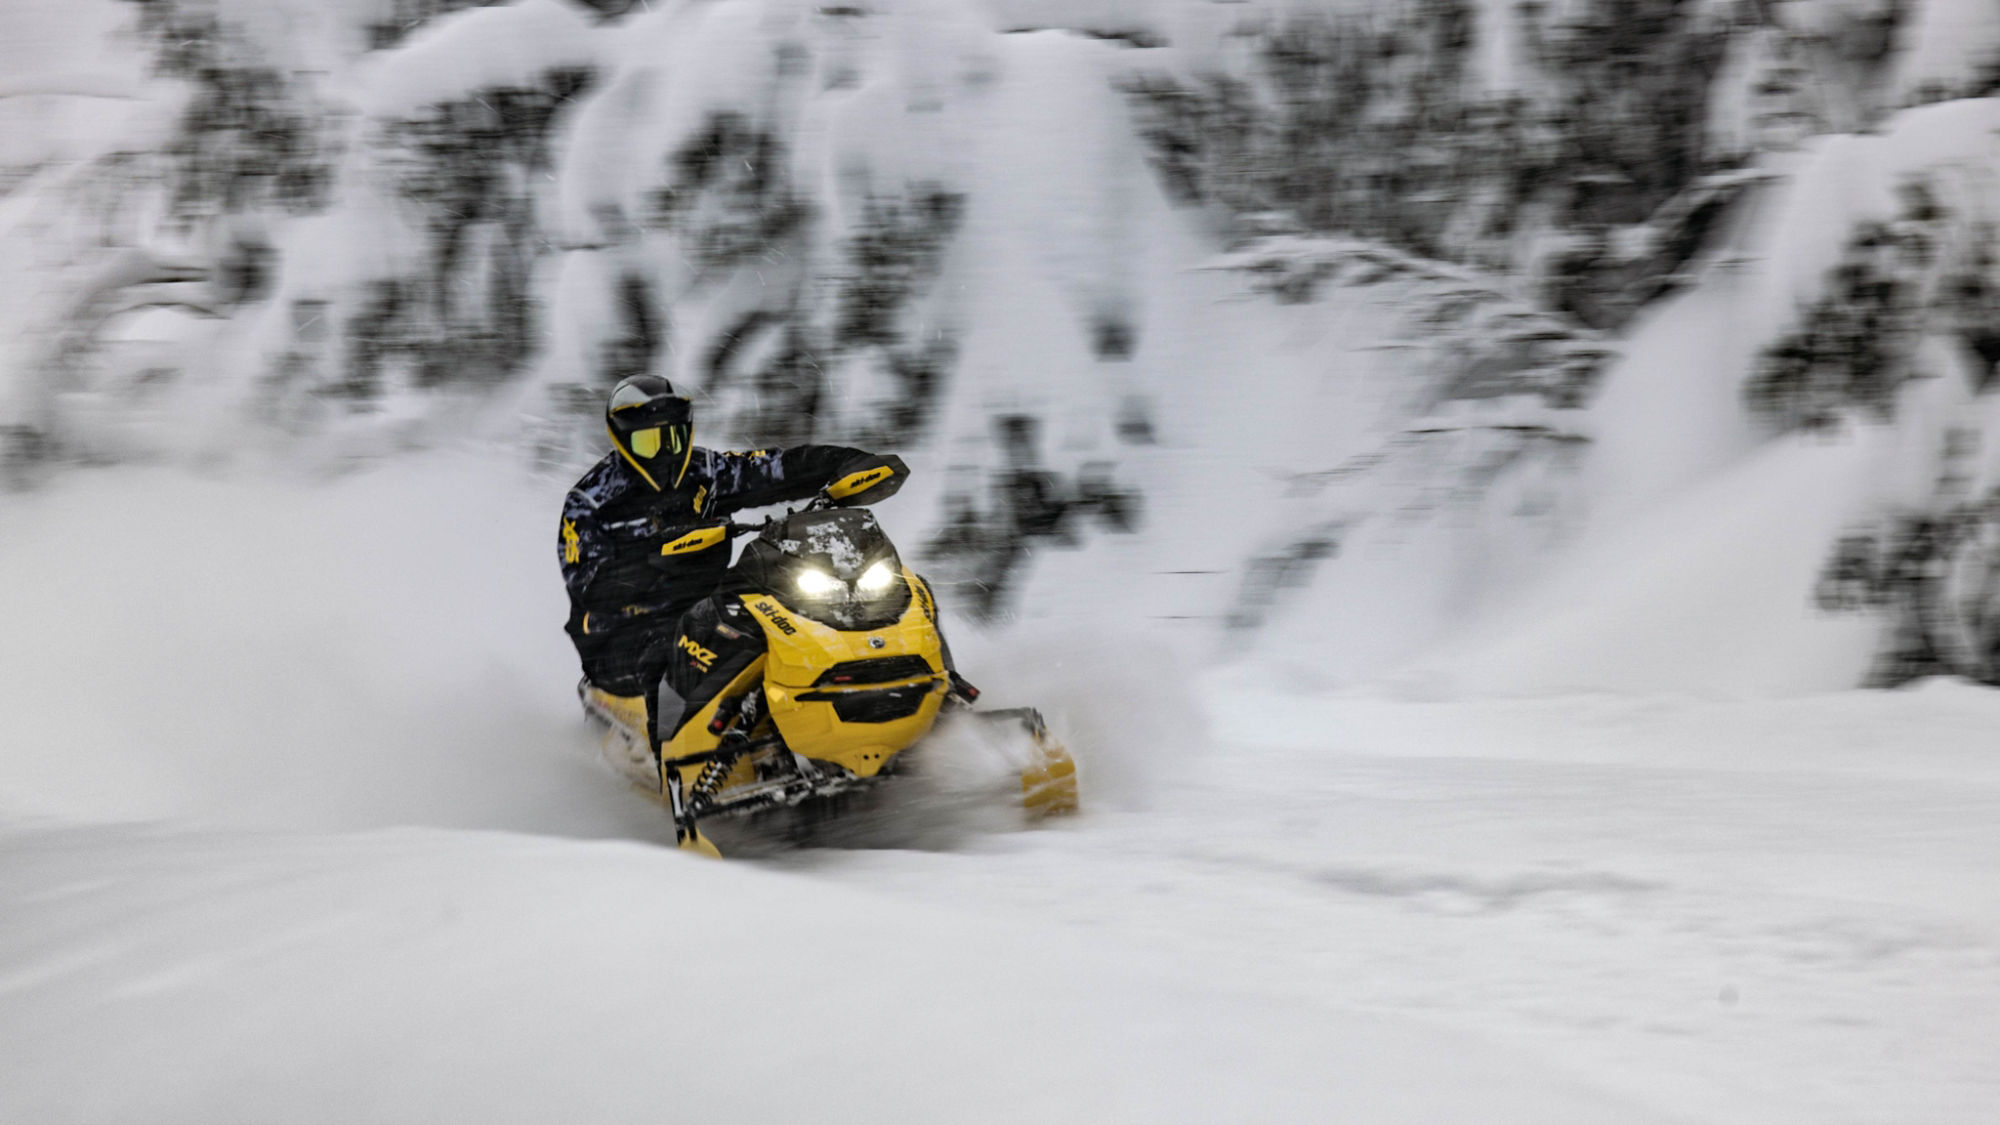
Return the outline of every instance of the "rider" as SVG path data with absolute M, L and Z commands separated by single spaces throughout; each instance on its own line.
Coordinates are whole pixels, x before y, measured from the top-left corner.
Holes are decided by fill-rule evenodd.
M 840 446 L 804 445 L 774 451 L 716 452 L 691 444 L 692 405 L 662 377 L 638 374 L 618 382 L 607 404 L 606 423 L 614 449 L 581 478 L 566 497 L 557 549 L 572 608 L 566 628 L 577 649 L 585 679 L 579 689 L 613 712 L 643 719 L 656 757 L 662 740 L 722 684 L 674 676 L 679 702 L 663 698 L 657 690 L 671 663 L 682 615 L 713 594 L 728 568 L 731 554 L 726 518 L 737 510 L 805 498 L 833 487 L 842 503 L 865 502 L 898 489 L 908 471 L 900 459 Z

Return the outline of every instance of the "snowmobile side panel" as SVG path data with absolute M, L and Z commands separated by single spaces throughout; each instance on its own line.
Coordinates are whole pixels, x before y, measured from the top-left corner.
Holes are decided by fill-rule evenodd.
M 670 764 L 675 760 L 706 753 L 717 748 L 727 730 L 714 722 L 718 711 L 739 701 L 743 695 L 757 686 L 764 676 L 767 657 L 760 655 L 748 663 L 731 681 L 694 715 L 686 719 L 678 731 L 662 747 L 662 758 Z M 698 773 L 704 763 L 695 763 L 681 768 Z

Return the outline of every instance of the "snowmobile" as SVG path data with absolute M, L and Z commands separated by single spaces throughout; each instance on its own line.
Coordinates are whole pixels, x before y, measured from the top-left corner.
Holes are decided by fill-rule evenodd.
M 1020 736 L 1019 804 L 1031 821 L 1078 808 L 1075 762 L 1033 708 L 973 712 L 979 692 L 948 666 L 935 601 L 926 581 L 906 568 L 867 507 L 832 507 L 826 498 L 758 524 L 729 522 L 694 535 L 753 535 L 726 588 L 763 631 L 767 648 L 663 742 L 655 764 L 643 728 L 643 708 L 585 689 L 584 708 L 608 727 L 606 740 L 622 744 L 628 762 L 656 767 L 657 797 L 671 811 L 680 847 L 717 856 L 718 850 L 700 826 L 704 820 L 788 809 L 819 816 L 839 816 L 848 796 L 866 791 L 903 771 L 946 712 L 963 712 L 966 721 L 998 725 Z

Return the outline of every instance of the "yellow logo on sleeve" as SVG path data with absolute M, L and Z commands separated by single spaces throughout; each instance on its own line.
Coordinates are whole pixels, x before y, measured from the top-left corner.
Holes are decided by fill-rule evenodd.
M 581 556 L 580 537 L 573 522 L 569 520 L 564 520 L 561 531 L 563 542 L 563 558 L 566 563 L 573 564 L 580 562 Z

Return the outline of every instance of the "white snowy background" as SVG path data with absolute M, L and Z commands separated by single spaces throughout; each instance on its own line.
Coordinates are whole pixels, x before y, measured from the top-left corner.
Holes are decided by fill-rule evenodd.
M 1988 685 L 2000 614 L 2000 425 L 1991 388 L 2000 313 L 2000 11 L 1987 0 L 1636 4 L 1698 45 L 1697 166 L 1653 185 L 1643 152 L 1510 197 L 1536 147 L 1583 152 L 1552 110 L 1598 72 L 1562 53 L 1617 4 L 1302 0 L 711 0 L 473 5 L 417 0 L 20 0 L 0 7 L 0 821 L 0 1122 L 743 1121 L 1992 1122 L 2000 1109 L 2000 699 Z M 553 542 L 561 493 L 602 447 L 595 417 L 609 378 L 643 366 L 689 389 L 716 444 L 838 440 L 903 453 L 917 475 L 878 515 L 941 584 L 961 665 L 996 704 L 1038 704 L 1080 757 L 1086 814 L 1061 826 L 706 862 L 674 852 L 660 811 L 618 777 L 577 712 Z M 1300 26 L 1307 44 L 1452 43 L 1394 55 L 1324 167 L 1403 170 L 1450 164 L 1459 178 L 1353 190 L 1348 230 L 1284 194 L 1285 114 L 1268 52 Z M 1029 474 L 1069 503 L 1057 529 L 1028 535 L 1007 484 Z M 1531 122 L 1496 152 L 1436 154 L 1513 102 Z M 1855 324 L 1886 357 L 1865 380 L 1836 373 Z M 1828 580 L 1841 542 L 1873 543 L 1866 575 Z M 1474 115 L 1440 127 L 1401 100 L 1414 89 Z M 1902 546 L 1923 520 L 1955 528 L 1949 549 Z M 1558 263 L 1596 253 L 1585 284 Z

